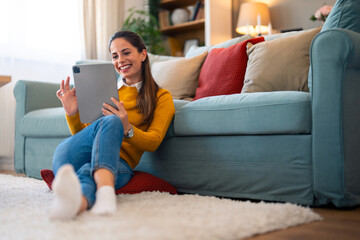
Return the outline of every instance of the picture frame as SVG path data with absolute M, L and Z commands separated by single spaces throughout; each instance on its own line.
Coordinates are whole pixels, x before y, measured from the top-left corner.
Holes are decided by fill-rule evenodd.
M 197 39 L 187 39 L 189 40 L 185 40 L 184 45 L 183 54 L 185 55 L 189 49 L 193 46 L 198 46 L 199 42 L 199 40 Z

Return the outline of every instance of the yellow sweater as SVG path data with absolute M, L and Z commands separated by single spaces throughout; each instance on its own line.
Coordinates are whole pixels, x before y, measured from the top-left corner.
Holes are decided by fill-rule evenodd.
M 175 109 L 171 95 L 169 91 L 165 89 L 159 89 L 157 95 L 157 101 L 153 120 L 149 126 L 140 126 L 142 117 L 138 112 L 137 108 L 135 108 L 136 104 L 136 98 L 138 93 L 135 87 L 122 86 L 118 91 L 119 96 L 119 100 L 123 102 L 128 115 L 129 123 L 132 124 L 134 130 L 134 134 L 132 138 L 124 138 L 121 146 L 120 157 L 126 161 L 131 168 L 135 168 L 139 161 L 144 151 L 155 151 L 161 143 L 165 135 L 175 113 Z M 80 115 L 78 113 L 72 116 L 66 116 L 67 122 L 72 135 L 74 135 L 90 124 L 85 124 L 80 122 Z

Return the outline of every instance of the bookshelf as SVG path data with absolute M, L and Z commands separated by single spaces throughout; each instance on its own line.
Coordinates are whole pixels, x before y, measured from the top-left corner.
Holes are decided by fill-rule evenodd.
M 11 80 L 11 76 L 6 76 L 0 75 L 0 87 L 1 87 L 6 84 L 10 82 Z
M 165 27 L 161 29 L 162 33 L 166 35 L 172 35 L 181 33 L 184 31 L 188 32 L 189 31 L 195 31 L 204 29 L 205 21 L 205 19 L 198 19 L 200 20 L 195 20 L 193 21 L 180 24 L 179 24 L 175 26 L 171 26 Z
M 160 29 L 163 35 L 167 37 L 171 52 L 171 55 L 176 56 L 183 56 L 183 50 L 186 40 L 197 39 L 200 44 L 205 44 L 205 29 L 204 6 L 204 1 L 190 0 L 162 0 L 160 3 L 160 7 L 161 9 L 159 15 Z M 194 16 L 196 20 L 191 20 L 187 22 L 175 25 L 171 25 L 170 20 L 171 12 L 178 8 L 182 8 L 186 9 L 188 6 L 192 6 L 196 7 L 201 2 L 200 8 L 203 8 L 197 12 L 197 16 Z M 202 13 L 199 12 L 202 11 Z

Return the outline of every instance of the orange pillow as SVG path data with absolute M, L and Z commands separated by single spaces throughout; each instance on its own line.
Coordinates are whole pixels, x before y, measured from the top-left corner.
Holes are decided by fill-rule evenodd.
M 264 37 L 257 37 L 259 38 L 250 39 L 226 48 L 216 48 L 210 51 L 200 71 L 198 87 L 197 87 L 194 100 L 210 96 L 225 95 L 240 93 L 243 87 L 244 77 L 247 65 L 248 57 L 246 51 L 246 46 L 248 42 L 255 44 L 264 41 Z
M 116 194 L 134 194 L 146 191 L 153 191 L 168 192 L 172 194 L 177 194 L 177 189 L 164 180 L 153 175 L 145 172 L 138 171 L 134 171 L 134 175 L 130 181 L 126 185 L 119 189 L 116 189 Z M 54 178 L 53 171 L 48 169 L 42 169 L 41 172 L 41 176 L 49 188 L 52 189 L 52 182 Z

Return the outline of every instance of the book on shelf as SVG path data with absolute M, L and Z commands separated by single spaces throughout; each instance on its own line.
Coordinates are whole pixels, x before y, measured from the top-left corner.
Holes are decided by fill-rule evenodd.
M 161 10 L 158 15 L 159 17 L 159 21 L 160 29 L 162 29 L 170 26 L 171 25 L 170 22 L 170 11 L 166 10 Z
M 197 20 L 204 19 L 205 15 L 205 12 L 204 5 L 203 1 L 200 1 L 200 5 L 199 6 L 194 20 Z
M 196 16 L 199 10 L 201 3 L 201 1 L 197 1 L 195 5 L 194 11 L 192 17 L 191 16 L 190 20 L 193 21 L 196 19 Z

